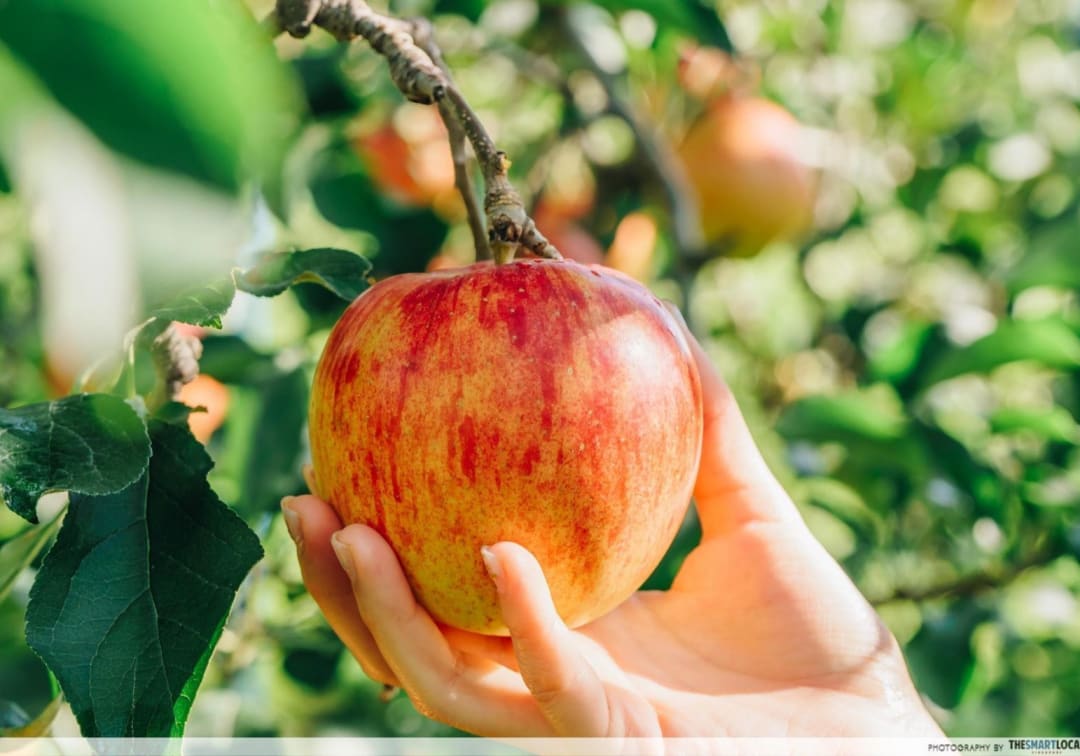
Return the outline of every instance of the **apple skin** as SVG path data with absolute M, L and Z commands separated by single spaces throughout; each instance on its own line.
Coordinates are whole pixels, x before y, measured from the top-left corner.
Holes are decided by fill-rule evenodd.
M 574 627 L 607 613 L 633 593 L 654 569 L 673 540 L 687 509 L 698 465 L 703 423 L 700 379 L 683 334 L 668 311 L 643 285 L 613 270 L 571 262 L 528 259 L 497 266 L 483 262 L 464 268 L 390 277 L 370 288 L 348 308 L 330 335 L 315 375 L 309 417 L 316 488 L 347 523 L 364 523 L 381 533 L 394 549 L 420 603 L 441 623 L 484 634 L 507 635 L 492 582 L 482 564 L 480 547 L 509 539 L 531 550 L 544 569 L 558 611 Z

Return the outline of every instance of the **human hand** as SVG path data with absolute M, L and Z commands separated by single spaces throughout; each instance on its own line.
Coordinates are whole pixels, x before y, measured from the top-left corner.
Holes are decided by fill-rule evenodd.
M 493 737 L 593 736 L 941 736 L 914 689 L 896 641 L 845 574 L 810 533 L 791 500 L 767 468 L 728 389 L 695 340 L 687 333 L 702 379 L 705 418 L 702 457 L 694 497 L 703 532 L 701 544 L 689 554 L 668 592 L 639 592 L 607 616 L 573 631 L 556 614 L 540 565 L 526 549 L 514 543 L 498 543 L 482 550 L 511 638 L 482 636 L 438 625 L 415 600 L 391 547 L 373 530 L 360 524 L 343 528 L 333 508 L 313 495 L 283 501 L 286 521 L 296 540 L 304 581 L 330 623 L 370 678 L 403 688 L 422 713 L 466 731 Z

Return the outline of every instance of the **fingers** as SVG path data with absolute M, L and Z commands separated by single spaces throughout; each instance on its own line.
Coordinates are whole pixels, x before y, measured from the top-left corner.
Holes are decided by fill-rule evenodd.
M 357 609 L 351 585 L 330 544 L 331 535 L 342 527 L 337 515 L 329 505 L 313 496 L 288 497 L 282 503 L 283 516 L 297 546 L 299 562 L 305 584 L 332 628 L 359 662 L 364 671 L 369 677 L 385 684 L 399 685 L 396 677 L 384 660 L 373 638 L 363 622 Z
M 361 616 L 387 663 L 415 703 L 427 716 L 475 733 L 491 736 L 542 736 L 551 734 L 551 729 L 514 674 L 508 670 L 490 665 L 472 666 L 464 656 L 454 651 L 433 619 L 416 601 L 402 569 L 389 545 L 373 529 L 360 525 L 352 525 L 335 534 L 332 539 L 343 568 L 352 575 L 353 595 Z
M 521 546 L 506 542 L 485 548 L 482 553 L 489 572 L 496 585 L 504 621 L 510 630 L 519 671 L 533 697 L 557 734 L 567 736 L 602 736 L 609 733 L 610 711 L 607 693 L 595 671 L 575 644 L 573 635 L 558 615 L 541 569 L 535 558 Z
M 698 368 L 702 386 L 704 422 L 702 456 L 694 495 L 705 538 L 725 532 L 748 521 L 798 518 L 797 510 L 766 464 L 748 428 L 731 391 L 702 348 L 679 316 L 679 320 Z M 679 314 L 676 308 L 670 307 L 674 314 Z

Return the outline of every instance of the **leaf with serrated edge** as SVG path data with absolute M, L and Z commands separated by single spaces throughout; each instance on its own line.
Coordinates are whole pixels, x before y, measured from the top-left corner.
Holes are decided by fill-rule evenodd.
M 150 445 L 145 425 L 133 409 L 120 398 L 103 394 L 81 394 L 51 402 L 28 405 L 11 410 L 0 409 L 0 494 L 12 510 L 29 521 L 36 522 L 35 504 L 40 495 L 50 490 L 67 490 L 79 493 L 98 495 L 119 491 L 129 485 L 145 471 L 150 454 Z
M 221 328 L 223 315 L 227 312 L 235 296 L 235 286 L 231 280 L 225 279 L 209 285 L 192 289 L 182 292 L 154 310 L 153 314 L 164 321 L 177 321 L 203 327 Z
M 34 584 L 27 612 L 27 641 L 57 677 L 86 737 L 160 737 L 181 734 L 192 699 L 238 587 L 262 552 L 254 533 L 212 492 L 205 478 L 213 463 L 186 429 L 152 419 L 149 424 L 154 453 L 147 473 L 124 491 L 104 496 L 73 496 L 63 527 Z
M 321 285 L 343 299 L 349 301 L 353 300 L 370 286 L 367 277 L 371 270 L 371 264 L 360 255 L 344 250 L 329 248 L 307 250 L 273 254 L 267 256 L 251 269 L 236 274 L 235 281 L 239 290 L 258 296 L 275 296 L 296 283 L 313 283 Z

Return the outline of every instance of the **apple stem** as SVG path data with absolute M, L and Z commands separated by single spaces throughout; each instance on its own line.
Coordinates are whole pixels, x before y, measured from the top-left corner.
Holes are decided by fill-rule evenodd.
M 153 341 L 150 348 L 151 359 L 158 380 L 147 399 L 147 408 L 152 412 L 158 410 L 168 402 L 175 400 L 184 385 L 194 380 L 199 375 L 199 359 L 202 353 L 202 343 L 197 337 L 181 334 L 171 322 Z
M 562 256 L 537 228 L 508 178 L 510 159 L 498 149 L 475 113 L 455 85 L 433 39 L 429 22 L 402 20 L 375 12 L 364 0 L 276 0 L 275 7 L 262 26 L 274 34 L 285 32 L 296 38 L 304 38 L 316 25 L 342 41 L 363 38 L 388 61 L 392 80 L 408 100 L 422 104 L 436 105 L 447 126 L 454 155 L 456 183 L 470 212 L 470 227 L 473 232 L 478 260 L 487 257 L 489 249 L 497 265 L 510 262 L 521 249 L 540 257 L 560 260 Z M 484 209 L 486 216 L 486 238 L 467 172 L 464 139 L 470 144 L 481 166 L 485 184 Z

